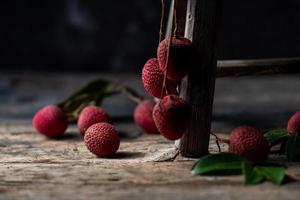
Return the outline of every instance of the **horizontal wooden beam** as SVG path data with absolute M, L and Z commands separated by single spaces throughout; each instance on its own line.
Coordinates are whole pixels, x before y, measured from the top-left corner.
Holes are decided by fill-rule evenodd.
M 279 74 L 289 74 L 300 73 L 300 57 L 296 57 L 292 58 L 278 58 L 264 59 L 242 60 L 224 60 L 218 61 L 217 66 L 218 66 L 217 71 L 217 77 L 219 78 L 223 77 L 242 76 L 264 75 Z

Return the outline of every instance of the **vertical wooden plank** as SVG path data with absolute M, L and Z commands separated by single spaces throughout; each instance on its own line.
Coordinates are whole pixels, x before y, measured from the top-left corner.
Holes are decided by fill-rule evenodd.
M 211 128 L 212 108 L 216 75 L 217 59 L 217 42 L 222 12 L 222 0 L 188 0 L 186 20 L 185 37 L 191 39 L 195 47 L 195 54 L 193 60 L 194 66 L 186 79 L 182 81 L 181 96 L 191 105 L 192 111 L 192 116 L 190 125 L 186 132 L 180 141 L 180 150 L 182 155 L 186 157 L 199 157 L 208 154 L 208 147 Z

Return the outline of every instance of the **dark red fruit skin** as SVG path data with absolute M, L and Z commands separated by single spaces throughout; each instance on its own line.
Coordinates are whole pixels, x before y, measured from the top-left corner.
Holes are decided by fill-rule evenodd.
M 91 152 L 99 157 L 107 157 L 111 156 L 116 153 L 119 148 L 120 143 L 120 139 L 118 133 L 118 132 L 111 124 L 104 122 L 102 123 L 97 123 L 89 127 L 85 133 L 84 137 L 84 141 L 86 146 L 89 150 Z
M 156 125 L 160 133 L 166 138 L 170 140 L 175 140 L 181 138 L 188 126 L 190 121 L 191 110 L 189 106 L 184 100 L 179 97 L 175 95 L 169 95 L 167 96 L 166 96 L 160 101 L 155 105 L 153 112 L 153 118 Z
M 287 127 L 287 129 L 290 134 L 299 134 L 300 132 L 300 111 L 296 113 L 289 119 Z
M 104 122 L 108 122 L 110 121 L 109 116 L 102 108 L 95 106 L 91 105 L 84 108 L 81 112 L 77 122 L 77 126 L 81 133 L 84 134 L 87 129 L 92 125 L 96 123 Z
M 162 88 L 163 84 L 164 76 L 163 72 L 159 69 L 158 62 L 156 58 L 152 58 L 147 61 L 142 70 L 142 79 L 145 90 L 151 95 L 158 98 L 161 98 L 161 95 L 165 96 L 166 92 L 164 91 L 163 95 L 162 92 Z M 169 94 L 177 94 L 177 82 L 169 80 L 166 81 L 166 86 Z
M 58 106 L 54 105 L 47 105 L 39 110 L 34 116 L 32 122 L 35 129 L 40 133 L 50 138 L 54 138 L 62 136 L 65 132 L 68 126 L 68 121 L 66 116 L 64 113 Z
M 180 80 L 188 74 L 191 68 L 192 62 L 193 49 L 191 41 L 189 39 L 182 37 L 173 37 L 171 43 L 169 54 L 168 63 L 168 75 L 167 77 L 171 80 Z M 158 61 L 161 71 L 165 71 L 165 65 L 167 57 L 167 49 L 169 41 L 169 39 L 163 39 L 165 40 L 161 41 L 158 47 L 157 51 L 157 55 Z
M 253 127 L 247 126 L 241 126 L 237 128 L 236 128 L 231 132 L 230 137 L 229 151 L 235 153 L 242 155 L 242 156 L 251 161 L 255 162 L 259 162 L 263 161 L 268 158 L 269 150 L 269 145 L 267 141 L 261 132 L 261 131 Z
M 135 123 L 145 131 L 148 133 L 159 133 L 157 128 L 153 119 L 153 109 L 156 103 L 154 101 L 148 100 L 143 100 L 145 101 L 141 101 L 136 107 L 133 114 Z

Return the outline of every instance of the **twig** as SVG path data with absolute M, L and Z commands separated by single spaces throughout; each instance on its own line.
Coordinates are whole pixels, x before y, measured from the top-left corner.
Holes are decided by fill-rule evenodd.
M 229 144 L 230 142 L 230 140 L 226 139 L 219 138 L 216 134 L 211 132 L 210 134 L 214 136 L 217 140 L 223 143 Z
M 177 19 L 177 0 L 174 0 L 174 27 L 173 36 L 176 37 L 177 33 L 178 24 Z
M 127 87 L 125 87 L 121 85 L 119 85 L 118 91 L 119 89 L 120 93 L 124 95 L 131 100 L 137 103 L 139 103 L 144 100 L 144 97 L 143 97 L 139 95 L 133 90 Z
M 170 31 L 170 36 L 167 36 L 168 40 L 167 38 L 167 52 L 166 59 L 164 64 L 165 64 L 164 76 L 162 88 L 161 94 L 161 98 L 162 98 L 165 91 L 168 95 L 168 91 L 166 87 L 167 76 L 168 72 L 169 58 L 170 49 L 172 41 L 172 31 Z M 168 28 L 171 30 L 173 29 L 173 22 L 172 22 Z M 173 5 L 173 11 L 175 8 L 175 1 Z M 173 14 L 173 19 L 174 21 L 174 12 Z
M 161 42 L 163 37 L 163 33 L 162 28 L 163 30 L 164 15 L 165 11 L 164 13 L 165 7 L 164 0 L 161 0 L 161 16 L 160 23 L 159 38 L 159 43 Z

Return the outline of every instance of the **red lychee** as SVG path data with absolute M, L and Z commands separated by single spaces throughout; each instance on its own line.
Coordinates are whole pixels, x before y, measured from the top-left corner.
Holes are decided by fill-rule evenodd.
M 170 140 L 175 140 L 181 138 L 184 133 L 189 125 L 191 112 L 189 105 L 182 99 L 179 97 L 175 95 L 169 95 L 167 96 L 166 96 L 160 101 L 155 105 L 153 112 L 153 118 L 156 125 L 160 133 L 166 138 Z
M 32 120 L 33 125 L 38 132 L 50 138 L 55 138 L 63 135 L 66 130 L 68 126 L 68 121 L 66 116 L 64 113 L 58 106 L 54 105 L 47 105 L 38 111 L 34 116 L 33 121 Z
M 168 62 L 168 75 L 167 77 L 171 80 L 180 80 L 187 75 L 190 70 L 192 63 L 192 59 L 191 61 L 193 51 L 192 48 L 192 44 L 190 40 L 186 38 L 182 37 L 172 37 L 169 53 Z M 157 55 L 158 61 L 161 71 L 165 71 L 165 67 L 167 58 L 168 48 L 169 39 L 163 39 L 165 40 L 161 41 L 158 47 L 157 51 Z
M 247 159 L 251 161 L 258 162 L 260 162 L 266 159 L 267 159 L 269 152 L 269 145 L 267 141 L 263 135 L 261 131 L 256 128 L 248 126 L 239 126 L 241 127 L 236 128 L 231 132 L 230 137 L 229 151 L 235 153 L 239 154 L 243 156 Z
M 86 131 L 84 136 L 84 140 L 85 144 L 89 150 L 91 152 L 99 157 L 107 157 L 111 156 L 115 153 L 116 153 L 119 147 L 120 143 L 120 139 L 118 133 L 118 132 L 111 124 L 104 122 L 102 123 L 97 123 L 89 127 Z
M 296 113 L 289 119 L 288 123 L 287 128 L 287 129 L 290 134 L 300 134 L 300 111 Z
M 145 90 L 151 95 L 158 98 L 161 98 L 162 92 L 162 88 L 163 84 L 164 76 L 163 72 L 159 69 L 158 62 L 156 58 L 152 58 L 147 61 L 143 68 L 142 73 L 142 79 Z M 176 91 L 177 86 L 177 82 L 168 80 L 166 82 L 166 86 L 169 94 L 177 94 L 177 89 Z M 164 90 L 163 97 L 164 95 L 165 97 L 166 93 Z
M 84 134 L 87 129 L 92 125 L 96 123 L 105 122 L 109 122 L 109 116 L 102 108 L 95 106 L 91 105 L 84 108 L 81 112 L 79 118 L 77 122 L 77 126 L 81 133 Z
M 154 101 L 148 100 L 144 100 L 137 105 L 134 111 L 134 120 L 136 124 L 144 130 L 149 133 L 158 133 L 158 132 L 157 128 L 153 119 L 153 109 L 156 103 Z

